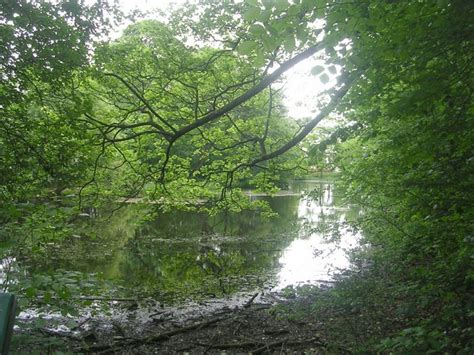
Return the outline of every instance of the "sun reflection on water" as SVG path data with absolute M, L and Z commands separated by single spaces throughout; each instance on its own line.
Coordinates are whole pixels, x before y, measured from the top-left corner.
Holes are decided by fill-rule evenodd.
M 303 194 L 299 201 L 298 210 L 298 219 L 301 226 L 308 225 L 314 228 L 301 228 L 298 236 L 284 251 L 279 260 L 281 269 L 278 274 L 278 284 L 276 289 L 281 289 L 290 285 L 299 285 L 307 283 L 317 284 L 322 281 L 330 281 L 337 270 L 350 267 L 347 251 L 356 247 L 360 238 L 360 234 L 354 232 L 345 224 L 347 208 L 343 208 L 334 206 L 333 188 L 331 184 L 322 184 L 317 198 Z M 323 232 L 324 228 L 317 228 L 328 224 L 332 227 Z M 330 238 L 334 231 L 339 238 Z

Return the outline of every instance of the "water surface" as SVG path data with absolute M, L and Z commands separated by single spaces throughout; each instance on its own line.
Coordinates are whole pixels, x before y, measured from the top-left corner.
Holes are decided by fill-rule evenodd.
M 286 286 L 307 283 L 316 283 L 331 279 L 331 274 L 337 270 L 349 266 L 345 251 L 356 245 L 358 236 L 345 226 L 345 221 L 358 213 L 356 208 L 347 208 L 340 205 L 336 186 L 332 182 L 315 180 L 291 182 L 288 191 L 273 197 L 254 194 L 248 198 L 267 200 L 279 217 L 268 219 L 263 218 L 256 212 L 210 216 L 204 213 L 175 211 L 157 214 L 152 213 L 153 206 L 134 204 L 120 210 L 108 218 L 101 218 L 107 213 L 93 210 L 82 216 L 77 225 L 77 231 L 45 259 L 29 267 L 36 272 L 55 272 L 59 269 L 99 275 L 113 286 L 115 296 L 126 297 L 151 297 L 159 302 L 172 303 L 215 297 L 231 296 L 241 292 L 268 289 L 280 289 Z

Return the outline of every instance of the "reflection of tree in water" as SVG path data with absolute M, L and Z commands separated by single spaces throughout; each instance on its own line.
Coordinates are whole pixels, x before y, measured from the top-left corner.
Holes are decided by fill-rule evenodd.
M 328 191 L 330 192 L 330 185 L 328 184 L 319 184 L 319 185 L 315 187 L 311 190 L 305 193 L 305 194 L 308 199 L 308 200 L 312 200 L 318 203 L 319 207 L 325 205 L 325 192 Z
M 299 216 L 303 218 L 301 231 L 302 237 L 308 237 L 314 234 L 318 234 L 325 238 L 327 242 L 339 242 L 343 232 L 351 227 L 351 221 L 355 220 L 359 212 L 359 208 L 339 207 L 334 203 L 341 203 L 335 200 L 336 196 L 334 193 L 334 184 L 320 183 L 313 189 L 304 193 L 304 200 L 307 206 L 306 216 Z M 320 208 L 315 208 L 315 204 Z
M 102 213 L 96 208 L 87 208 L 76 218 L 70 235 L 62 241 L 57 241 L 54 249 L 46 259 L 42 254 L 40 259 L 35 259 L 35 254 L 29 255 L 30 261 L 36 273 L 60 268 L 88 272 L 103 272 L 114 268 L 113 264 L 117 262 L 117 258 L 129 240 L 135 235 L 135 231 L 140 224 L 141 216 L 148 214 L 148 209 L 135 206 L 131 206 L 118 210 L 114 214 Z
M 159 248 L 156 244 L 143 242 L 133 243 L 127 254 L 128 254 L 121 266 L 122 275 L 137 275 L 128 281 L 138 286 L 146 293 L 163 293 L 171 295 L 185 297 L 198 294 L 209 294 L 220 295 L 232 293 L 242 289 L 242 280 L 246 280 L 248 275 L 261 274 L 271 263 L 272 257 L 279 257 L 279 255 L 259 254 L 257 258 L 249 258 L 252 249 L 259 247 L 247 242 L 240 243 L 236 249 L 236 243 L 228 244 L 222 243 L 218 244 L 176 243 L 168 245 L 169 249 Z
M 256 211 L 245 211 L 239 214 L 228 213 L 212 216 L 199 212 L 188 212 L 176 211 L 158 214 L 152 218 L 150 209 L 144 205 L 127 206 L 111 215 L 96 210 L 92 211 L 96 218 L 84 218 L 76 222 L 78 238 L 69 239 L 60 249 L 56 260 L 44 260 L 45 268 L 61 268 L 90 272 L 98 271 L 103 273 L 105 278 L 122 284 L 131 293 L 154 297 L 159 300 L 176 301 L 191 297 L 195 298 L 213 295 L 219 296 L 262 286 L 262 282 L 271 281 L 278 269 L 282 252 L 292 240 L 318 228 L 322 229 L 337 221 L 337 215 L 324 210 L 317 218 L 319 222 L 315 228 L 314 220 L 301 218 L 298 211 L 301 200 L 299 196 L 280 196 L 256 198 L 266 200 L 280 216 L 274 219 L 264 219 Z M 318 192 L 313 194 L 318 198 L 317 207 L 328 202 L 333 194 L 324 184 L 320 184 Z
M 341 236 L 341 231 L 347 226 L 347 222 L 344 219 L 344 214 L 338 213 L 325 213 L 321 210 L 320 219 L 316 225 L 312 222 L 304 221 L 304 229 L 308 235 L 314 234 L 318 234 L 322 236 L 326 241 L 331 242 L 336 242 L 340 240 Z
M 120 274 L 124 277 L 127 284 L 132 285 L 144 293 L 164 296 L 175 299 L 177 296 L 183 298 L 200 295 L 219 295 L 230 294 L 243 289 L 261 286 L 259 281 L 265 278 L 278 262 L 281 252 L 295 236 L 296 216 L 292 214 L 292 219 L 264 220 L 252 211 L 239 214 L 230 214 L 210 217 L 204 214 L 184 212 L 175 212 L 161 215 L 154 221 L 138 229 L 134 237 L 127 244 L 120 267 Z
M 245 261 L 243 256 L 239 253 L 234 251 L 234 252 L 225 253 L 217 247 L 208 249 L 207 251 L 201 250 L 200 256 L 198 254 L 197 260 L 199 267 L 209 276 L 218 280 L 220 290 L 222 294 L 229 294 L 233 289 L 228 290 L 229 282 L 224 281 L 228 276 L 237 275 L 244 275 L 245 270 L 244 265 Z

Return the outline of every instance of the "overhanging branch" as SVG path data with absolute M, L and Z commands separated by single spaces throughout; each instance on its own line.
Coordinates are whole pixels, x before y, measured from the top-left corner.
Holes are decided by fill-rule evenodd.
M 236 171 L 243 167 L 250 167 L 262 162 L 273 159 L 283 154 L 298 144 L 316 127 L 318 123 L 328 116 L 336 107 L 349 90 L 352 84 L 360 75 L 354 75 L 346 80 L 343 87 L 338 90 L 334 95 L 328 105 L 325 106 L 318 115 L 317 115 L 303 127 L 303 129 L 289 141 L 281 147 L 250 162 L 239 165 L 234 171 Z
M 309 48 L 285 62 L 273 72 L 264 78 L 256 85 L 240 96 L 225 105 L 221 108 L 214 111 L 186 126 L 176 131 L 173 137 L 174 141 L 195 129 L 221 117 L 236 107 L 247 101 L 258 94 L 275 81 L 285 72 L 301 61 L 310 57 L 323 48 L 322 43 Z
M 127 88 L 129 90 L 145 105 L 152 114 L 172 131 L 176 132 L 175 128 L 168 123 L 165 119 L 161 117 L 147 100 L 131 85 L 124 79 L 120 76 L 114 73 L 105 73 L 104 75 L 113 77 L 117 79 L 124 84 Z M 156 126 L 159 127 L 160 132 L 165 137 L 170 135 L 166 130 L 155 123 Z

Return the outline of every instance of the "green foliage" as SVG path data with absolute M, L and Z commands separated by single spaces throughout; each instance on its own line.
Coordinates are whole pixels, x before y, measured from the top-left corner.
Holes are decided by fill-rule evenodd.
M 37 80 L 41 82 L 55 82 L 60 81 L 71 74 L 75 69 L 87 66 L 89 46 L 94 36 L 98 36 L 107 32 L 110 19 L 109 15 L 116 10 L 106 1 L 97 2 L 88 6 L 76 1 L 60 1 L 55 3 L 39 1 L 15 1 L 7 0 L 2 3 L 0 15 L 1 20 L 0 29 L 0 60 L 3 74 L 1 79 L 2 105 L 18 97 Z
M 262 70 L 251 65 L 246 58 L 229 51 L 192 47 L 187 45 L 168 27 L 157 21 L 147 20 L 129 26 L 121 38 L 100 48 L 96 53 L 97 72 L 94 88 L 109 105 L 98 102 L 94 108 L 90 122 L 95 129 L 105 128 L 103 146 L 105 151 L 104 164 L 111 159 L 108 155 L 117 157 L 116 165 L 123 165 L 129 175 L 124 181 L 137 181 L 131 186 L 141 186 L 134 192 L 129 191 L 128 195 L 145 190 L 155 199 L 166 195 L 167 204 L 177 207 L 182 204 L 183 199 L 191 202 L 204 198 L 225 199 L 227 189 L 252 182 L 259 183 L 258 188 L 274 189 L 274 184 L 261 183 L 257 177 L 263 170 L 268 182 L 278 181 L 278 171 L 287 171 L 286 177 L 300 165 L 304 166 L 297 151 L 275 159 L 271 163 L 258 166 L 249 165 L 253 157 L 265 154 L 280 141 L 290 139 L 296 129 L 295 125 L 283 117 L 285 113 L 281 105 L 282 95 L 269 88 L 244 102 L 225 115 L 222 120 L 211 122 L 193 134 L 177 139 L 171 138 L 174 132 L 190 127 L 197 121 L 243 94 L 257 83 L 262 74 Z M 255 48 L 255 42 L 242 41 L 237 48 L 237 53 L 248 54 Z M 238 205 L 226 203 L 234 209 Z M 253 31 L 258 33 L 258 26 L 254 26 Z M 121 186 L 119 190 L 125 191 L 130 190 Z
M 0 125 L 0 200 L 5 203 L 28 199 L 44 192 L 44 187 L 60 194 L 66 187 L 71 187 L 82 180 L 84 172 L 92 163 L 96 152 L 91 146 L 91 134 L 79 120 L 80 116 L 91 107 L 90 98 L 78 89 L 83 77 L 80 73 L 89 66 L 89 54 L 94 37 L 107 33 L 109 19 L 115 10 L 105 1 L 87 6 L 75 1 L 46 2 L 26 1 L 7 1 L 2 3 L 0 15 L 0 64 L 2 71 L 0 82 L 0 113 L 2 117 Z
M 350 140 L 337 148 L 340 154 L 338 164 L 342 170 L 349 200 L 363 205 L 365 212 L 358 225 L 364 232 L 366 241 L 375 251 L 369 258 L 378 270 L 385 269 L 384 284 L 391 283 L 392 293 L 384 296 L 388 304 L 398 304 L 404 315 L 400 332 L 388 333 L 379 350 L 401 352 L 464 352 L 473 346 L 470 340 L 472 317 L 472 265 L 473 245 L 468 241 L 472 231 L 472 216 L 474 209 L 472 201 L 474 170 L 470 160 L 473 154 L 474 124 L 472 92 L 472 51 L 467 48 L 473 44 L 467 33 L 472 26 L 469 19 L 472 9 L 467 2 L 458 1 L 445 8 L 436 3 L 412 3 L 406 6 L 372 4 L 367 7 L 366 25 L 374 28 L 366 35 L 378 33 L 369 41 L 362 36 L 354 39 L 352 52 L 369 66 L 364 75 L 368 78 L 352 94 L 352 111 L 347 118 L 358 122 L 359 128 Z M 389 30 L 385 30 L 384 20 L 396 14 L 398 19 L 392 22 Z M 406 42 L 407 29 L 410 29 L 410 40 Z
M 200 208 L 215 216 L 220 210 L 240 212 L 255 207 L 270 215 L 268 207 L 261 202 L 253 203 L 242 192 L 243 185 L 274 193 L 285 179 L 313 165 L 320 169 L 338 164 L 348 199 L 365 209 L 353 227 L 364 231 L 366 248 L 354 257 L 358 268 L 311 308 L 314 312 L 337 316 L 334 326 L 343 327 L 346 314 L 351 328 L 347 335 L 355 351 L 468 353 L 472 350 L 473 292 L 474 149 L 473 62 L 473 6 L 470 0 L 432 1 L 286 1 L 251 0 L 242 2 L 203 0 L 169 14 L 166 24 L 151 19 L 129 25 L 120 38 L 94 47 L 93 38 L 108 31 L 107 14 L 115 10 L 102 1 L 86 7 L 82 2 L 8 1 L 2 4 L 0 24 L 0 115 L 0 201 L 1 235 L 6 255 L 22 255 L 22 249 L 38 258 L 70 235 L 68 218 L 78 213 L 63 207 L 52 211 L 46 200 L 71 192 L 95 206 L 103 200 L 147 196 L 159 202 L 162 210 Z M 302 127 L 285 119 L 282 94 L 275 91 L 270 71 L 286 70 L 306 52 L 327 59 L 328 66 L 315 66 L 311 71 L 324 84 L 343 67 L 337 88 L 328 92 L 332 99 L 318 116 Z M 81 291 L 68 275 L 41 274 L 23 289 L 28 293 L 48 299 L 66 299 Z M 317 123 L 332 112 L 343 115 L 346 123 L 332 132 L 317 130 L 319 136 L 301 150 L 293 148 L 314 129 Z M 179 260 L 166 260 L 160 270 L 172 280 L 180 263 L 192 262 L 192 253 Z M 201 258 L 208 270 L 220 268 L 215 251 L 208 250 Z M 245 261 L 237 252 L 223 257 L 236 273 Z M 185 275 L 190 280 L 202 279 L 204 266 Z M 365 322 L 366 335 L 357 332 L 354 314 Z
M 351 341 L 354 351 L 415 352 L 472 352 L 473 267 L 472 223 L 474 207 L 472 202 L 474 170 L 472 162 L 474 133 L 473 84 L 472 20 L 473 8 L 469 1 L 426 2 L 374 2 L 350 2 L 336 7 L 334 2 L 326 2 L 329 6 L 324 7 L 326 53 L 334 64 L 327 69 L 330 74 L 338 73 L 335 64 L 341 64 L 345 71 L 363 70 L 362 79 L 355 84 L 339 109 L 348 122 L 310 151 L 317 160 L 329 145 L 335 144 L 337 157 L 335 163 L 342 172 L 343 183 L 349 201 L 360 204 L 365 211 L 354 226 L 363 231 L 369 251 L 359 253 L 360 274 L 351 274 L 323 299 L 314 304 L 315 317 L 319 319 L 326 312 L 339 321 L 332 331 L 337 332 L 346 329 L 336 341 Z M 329 80 L 322 67 L 315 66 L 312 74 L 319 75 L 322 82 Z

